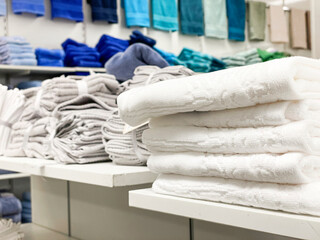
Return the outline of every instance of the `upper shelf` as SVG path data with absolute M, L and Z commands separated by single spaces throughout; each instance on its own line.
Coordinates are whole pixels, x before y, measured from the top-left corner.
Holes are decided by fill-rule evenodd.
M 142 166 L 124 166 L 116 165 L 111 162 L 96 163 L 88 164 L 79 164 L 65 165 L 57 163 L 52 160 L 48 160 L 28 158 L 4 157 L 0 157 L 0 169 L 26 173 L 34 175 L 59 179 L 102 186 L 109 187 L 115 187 L 136 185 L 141 184 L 151 183 L 156 179 L 156 175 L 150 172 L 149 168 Z
M 97 68 L 77 67 L 62 67 L 32 66 L 26 66 L 6 65 L 1 65 L 0 63 L 0 74 L 15 74 L 19 75 L 30 74 L 57 74 L 70 73 L 83 72 L 87 72 L 91 71 L 99 73 L 104 73 L 106 72 L 105 68 Z
M 280 235 L 301 239 L 316 240 L 320 240 L 320 218 L 311 216 L 292 214 L 278 211 L 274 211 L 242 206 L 205 201 L 171 196 L 154 193 L 151 189 L 144 189 L 140 190 L 134 190 L 129 192 L 129 206 L 170 214 L 196 219 L 222 224 L 248 229 L 270 233 Z

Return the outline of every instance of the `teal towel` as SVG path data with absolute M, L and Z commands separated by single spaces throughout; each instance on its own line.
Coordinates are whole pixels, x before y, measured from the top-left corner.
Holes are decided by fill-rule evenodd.
M 245 0 L 226 0 L 227 4 L 228 27 L 228 38 L 231 40 L 240 41 L 244 41 L 245 39 L 245 29 L 246 11 L 246 7 Z
M 149 1 L 147 0 L 124 0 L 124 4 L 126 23 L 127 27 L 134 26 L 146 27 L 150 27 L 149 6 Z
M 179 28 L 178 23 L 177 4 L 175 0 L 153 0 L 152 3 L 153 26 L 153 27 L 162 30 L 173 31 L 177 31 Z
M 213 37 L 221 39 L 226 39 L 228 36 L 228 30 L 227 32 L 228 27 L 227 23 L 226 6 L 226 1 L 224 0 L 203 0 L 204 7 L 205 35 L 209 37 Z
M 184 34 L 196 35 L 200 36 L 204 35 L 204 30 L 203 9 L 202 0 L 179 0 L 180 20 L 181 28 L 181 32 Z

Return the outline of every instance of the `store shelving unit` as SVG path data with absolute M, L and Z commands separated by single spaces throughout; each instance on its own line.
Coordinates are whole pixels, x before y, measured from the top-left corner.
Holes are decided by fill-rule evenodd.
M 48 229 L 35 224 L 29 223 L 31 224 L 22 224 L 21 226 L 21 230 L 24 234 L 24 240 L 42 240 L 46 239 L 61 240 L 73 240 L 74 238 L 69 237 L 65 235 Z
M 9 174 L 1 174 L 0 176 L 0 180 L 5 180 L 14 179 L 21 178 L 30 177 L 30 174 L 22 173 L 13 173 Z

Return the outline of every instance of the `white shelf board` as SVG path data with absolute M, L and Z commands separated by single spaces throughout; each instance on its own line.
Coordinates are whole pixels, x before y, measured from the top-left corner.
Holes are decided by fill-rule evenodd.
M 9 174 L 1 174 L 0 176 L 0 180 L 4 180 L 13 179 L 21 178 L 30 177 L 30 174 L 22 173 L 13 173 Z
M 159 194 L 154 193 L 151 189 L 143 189 L 139 190 L 134 190 L 129 192 L 129 206 L 170 214 L 196 219 L 243 228 L 296 238 L 312 240 L 320 240 L 320 218 L 311 216 L 293 214 L 277 211 L 273 211 L 249 207 L 198 200 L 184 198 Z
M 0 169 L 26 173 L 45 177 L 90 184 L 108 187 L 115 187 L 136 185 L 141 184 L 152 183 L 156 178 L 156 174 L 150 172 L 148 168 L 144 166 L 126 166 L 116 165 L 111 162 L 96 163 L 88 164 L 76 164 L 66 165 L 57 163 L 52 160 L 47 160 L 28 158 L 6 157 L 0 157 Z
M 71 237 L 65 235 L 48 229 L 32 223 L 27 223 L 29 224 L 22 224 L 20 229 L 24 234 L 24 240 L 45 240 L 43 239 L 52 240 L 71 240 L 75 239 Z

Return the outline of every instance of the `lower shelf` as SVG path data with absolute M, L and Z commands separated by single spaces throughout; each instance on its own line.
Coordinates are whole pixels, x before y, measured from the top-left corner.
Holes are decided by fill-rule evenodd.
M 30 174 L 22 173 L 13 173 L 9 174 L 4 174 L 0 175 L 0 180 L 4 180 L 13 179 L 21 178 L 30 177 Z
M 201 220 L 253 230 L 302 239 L 315 240 L 320 240 L 320 218 L 311 216 L 292 214 L 278 211 L 274 211 L 241 206 L 221 203 L 198 200 L 184 198 L 165 195 L 155 193 L 150 189 L 144 189 L 140 190 L 134 190 L 129 192 L 129 206 L 170 214 Z
M 69 237 L 60 233 L 58 233 L 54 231 L 48 229 L 35 224 L 29 223 L 31 224 L 22 224 L 21 226 L 21 230 L 24 234 L 24 240 L 42 240 L 46 239 L 59 240 L 74 240 L 74 238 Z

